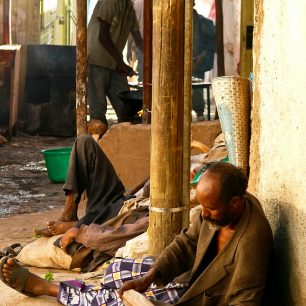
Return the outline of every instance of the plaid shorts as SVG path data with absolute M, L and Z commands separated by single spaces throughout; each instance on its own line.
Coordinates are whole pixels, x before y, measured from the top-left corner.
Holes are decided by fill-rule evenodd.
M 77 306 L 122 306 L 124 305 L 122 301 L 118 296 L 117 291 L 122 285 L 126 281 L 141 277 L 144 274 L 149 270 L 153 263 L 153 259 L 149 257 L 140 259 L 120 258 L 114 258 L 107 269 L 105 275 L 102 280 L 102 284 L 98 287 L 88 286 L 84 283 L 80 281 L 73 281 L 61 282 L 58 296 L 58 300 L 62 305 Z M 178 301 L 180 297 L 184 294 L 187 289 L 188 284 L 181 284 L 172 282 L 163 288 L 157 288 L 153 283 L 150 287 L 144 294 L 149 300 L 156 300 L 173 304 Z

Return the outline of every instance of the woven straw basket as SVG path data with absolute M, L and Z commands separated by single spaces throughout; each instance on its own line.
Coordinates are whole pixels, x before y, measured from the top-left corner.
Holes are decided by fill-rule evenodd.
M 225 141 L 229 156 L 229 161 L 233 164 L 243 169 L 246 174 L 248 173 L 249 144 L 250 136 L 250 90 L 250 82 L 248 79 L 234 76 L 230 76 L 226 77 L 218 77 L 213 79 L 212 83 L 212 87 L 223 133 L 225 137 Z

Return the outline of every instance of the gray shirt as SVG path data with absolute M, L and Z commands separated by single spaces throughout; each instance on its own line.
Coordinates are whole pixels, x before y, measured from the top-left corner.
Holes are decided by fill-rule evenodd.
M 135 13 L 131 0 L 99 0 L 95 7 L 90 21 L 88 27 L 87 45 L 88 55 L 88 63 L 111 69 L 117 69 L 117 63 L 111 55 L 102 45 L 99 40 L 100 24 L 99 19 L 106 21 L 110 26 L 110 36 L 114 44 L 118 48 L 118 52 L 122 53 L 128 38 L 129 33 L 138 30 L 139 27 Z

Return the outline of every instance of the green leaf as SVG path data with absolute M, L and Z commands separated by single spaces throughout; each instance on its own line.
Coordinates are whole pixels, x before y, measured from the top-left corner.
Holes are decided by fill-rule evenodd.
M 51 272 L 46 273 L 43 277 L 44 279 L 50 282 L 54 280 L 53 275 L 53 273 Z

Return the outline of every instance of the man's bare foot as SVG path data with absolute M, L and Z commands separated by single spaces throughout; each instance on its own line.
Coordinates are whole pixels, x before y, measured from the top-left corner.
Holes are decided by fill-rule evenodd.
M 40 236 L 50 237 L 54 235 L 48 230 L 50 229 L 46 228 L 48 227 L 39 229 L 35 228 L 34 231 L 35 235 Z
M 42 295 L 46 295 L 50 296 L 57 297 L 59 286 L 55 284 L 43 279 L 36 275 L 29 272 L 24 268 L 19 265 L 13 258 L 8 258 L 6 257 L 2 259 L 3 266 L 1 263 L 1 270 L 0 272 L 3 283 L 18 291 L 27 295 L 35 296 Z
M 56 235 L 63 234 L 68 230 L 75 226 L 77 222 L 75 221 L 68 222 L 54 221 L 49 221 L 47 224 L 48 230 L 52 235 Z

